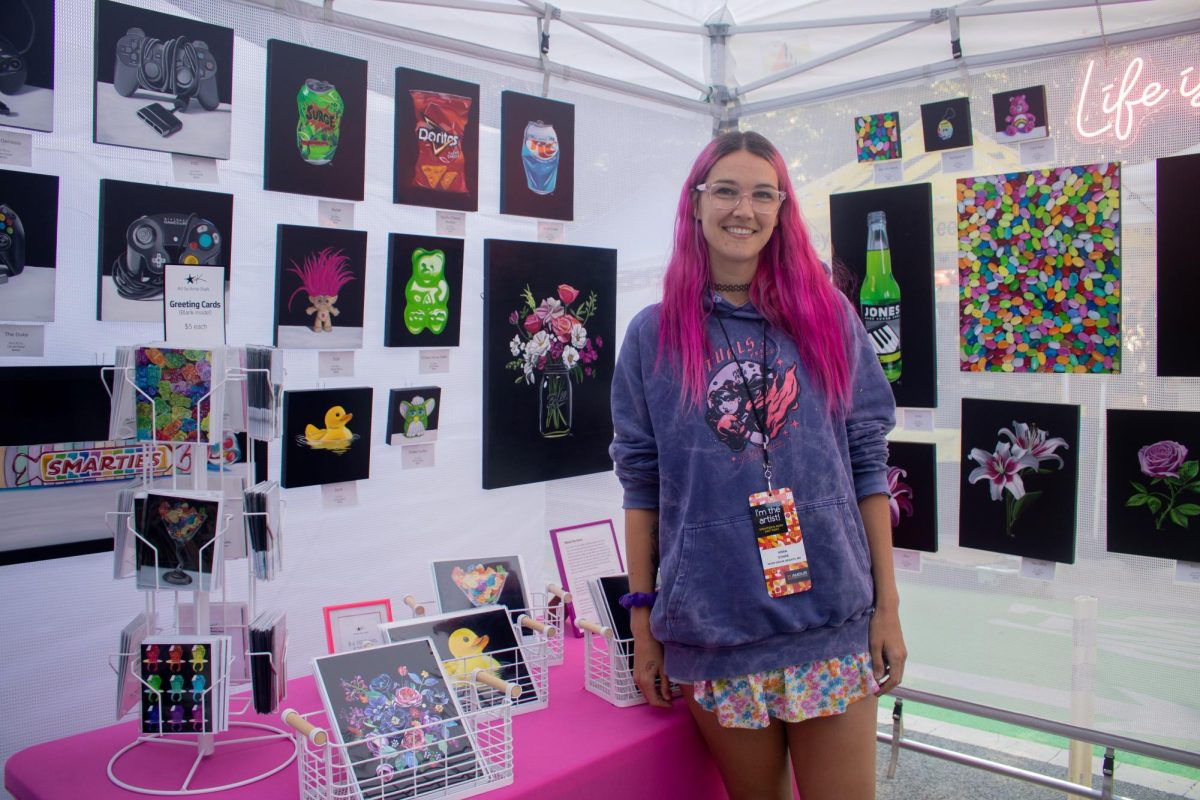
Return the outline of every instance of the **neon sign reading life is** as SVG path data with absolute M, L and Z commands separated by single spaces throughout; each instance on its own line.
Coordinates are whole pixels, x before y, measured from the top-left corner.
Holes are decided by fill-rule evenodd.
M 1195 74 L 1195 67 L 1187 67 L 1178 73 L 1179 83 L 1177 89 L 1154 80 L 1142 83 L 1142 76 L 1146 66 L 1141 56 L 1134 58 L 1128 63 L 1120 80 L 1107 83 L 1097 90 L 1092 88 L 1096 60 L 1089 61 L 1077 102 L 1075 114 L 1075 130 L 1082 138 L 1091 139 L 1108 134 L 1123 142 L 1136 132 L 1144 120 L 1162 104 L 1177 97 L 1193 109 L 1200 109 L 1200 75 Z M 1092 113 L 1098 106 L 1097 123 L 1091 123 Z

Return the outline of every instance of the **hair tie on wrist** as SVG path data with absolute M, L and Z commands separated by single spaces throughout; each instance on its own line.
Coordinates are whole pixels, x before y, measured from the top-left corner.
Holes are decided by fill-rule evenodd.
M 621 596 L 618 601 L 620 605 L 627 609 L 635 607 L 648 607 L 653 606 L 657 597 L 657 592 L 650 592 L 646 593 L 638 592 L 631 592 Z

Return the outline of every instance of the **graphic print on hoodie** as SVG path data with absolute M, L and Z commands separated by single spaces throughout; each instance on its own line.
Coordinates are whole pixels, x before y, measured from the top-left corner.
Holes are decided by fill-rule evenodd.
M 728 346 L 717 347 L 706 363 L 709 379 L 706 391 L 706 422 L 717 438 L 735 453 L 743 453 L 748 444 L 761 448 L 765 437 L 772 439 L 788 434 L 788 427 L 797 427 L 795 420 L 788 426 L 788 415 L 799 406 L 799 386 L 796 363 L 787 365 L 779 358 L 777 345 L 769 339 L 747 337 L 732 343 L 735 353 Z M 764 375 L 764 362 L 768 366 Z

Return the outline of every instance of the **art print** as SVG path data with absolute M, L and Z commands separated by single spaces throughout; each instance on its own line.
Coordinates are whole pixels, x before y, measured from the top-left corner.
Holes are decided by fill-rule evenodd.
M 362 201 L 364 194 L 368 62 L 322 49 L 308 47 L 277 39 L 267 41 L 267 86 L 263 188 L 268 190 Z
M 308 349 L 355 349 L 362 348 L 367 247 L 367 232 L 361 231 L 288 225 L 279 225 L 277 231 L 275 323 L 276 327 L 275 345 L 281 348 Z
M 93 140 L 98 143 L 221 159 L 230 158 L 234 31 L 229 28 L 107 0 L 97 0 L 95 14 L 94 108 Z
M 962 441 L 960 479 L 959 546 L 1063 563 L 1074 563 L 1079 441 L 1079 407 L 1074 405 L 970 399 L 962 399 Z
M 381 627 L 387 642 L 398 642 L 426 636 L 433 640 L 447 678 L 452 686 L 472 683 L 476 670 L 492 675 L 522 689 L 521 695 L 514 702 L 514 714 L 544 706 L 547 699 L 538 691 L 517 634 L 504 608 L 480 608 L 394 622 Z M 490 691 L 481 687 L 482 692 L 486 698 Z
M 431 563 L 434 587 L 441 612 L 461 611 L 491 606 L 507 606 L 515 625 L 521 614 L 530 612 L 531 598 L 520 556 L 512 555 L 491 558 L 436 560 Z
M 847 293 L 852 304 L 857 308 L 899 406 L 932 408 L 937 406 L 933 256 L 933 222 L 930 184 L 925 183 L 830 195 L 831 244 L 835 262 L 851 271 L 856 281 Z
M 97 274 L 97 319 L 105 321 L 128 321 L 163 322 L 163 299 L 166 263 L 225 267 L 225 305 L 228 309 L 230 268 L 233 258 L 232 222 L 233 218 L 233 196 L 229 194 L 103 179 L 100 183 L 99 247 Z
M 55 42 L 55 0 L 10 0 L 5 6 L 3 34 L 0 38 L 0 98 L 7 110 L 0 118 L 0 125 L 49 132 L 53 128 Z
M 430 386 L 404 389 L 392 389 L 389 394 L 387 433 L 387 443 L 393 445 L 406 445 L 437 441 L 441 407 L 442 392 L 440 387 Z
M 997 141 L 1001 143 L 1010 143 L 1032 139 L 1045 138 L 1050 135 L 1046 99 L 1045 87 L 1039 85 L 996 93 L 992 95 L 994 123 Z
M 1157 376 L 1200 377 L 1200 363 L 1194 343 L 1196 305 L 1193 298 L 1200 296 L 1200 271 L 1188 267 L 1194 260 L 1195 245 L 1192 229 L 1194 225 L 1194 188 L 1200 184 L 1200 152 L 1187 155 L 1158 159 L 1156 163 L 1156 203 L 1155 208 L 1157 251 L 1156 265 L 1157 287 L 1155 294 L 1155 324 L 1157 340 Z
M 54 317 L 54 301 L 57 259 L 59 180 L 57 176 L 6 170 L 0 170 L 0 320 L 31 321 L 52 321 Z M 3 66 L 0 62 L 0 95 L 3 87 Z M 0 39 L 0 59 L 4 42 Z
M 486 779 L 485 765 L 477 752 L 472 733 L 465 726 L 458 700 L 447 681 L 432 642 L 426 638 L 350 651 L 313 659 L 313 672 L 336 742 L 347 746 L 346 757 L 353 765 L 347 772 L 358 799 L 368 800 L 415 797 L 446 789 L 466 790 L 469 782 Z
M 936 468 L 936 446 L 932 444 L 901 442 L 888 442 L 889 453 L 887 474 L 893 547 L 926 552 L 938 552 L 938 514 Z
M 146 733 L 211 733 L 217 730 L 213 714 L 214 674 L 220 674 L 220 667 L 214 669 L 213 659 L 219 657 L 220 648 L 211 641 L 199 642 L 193 637 L 186 637 L 188 641 L 174 642 L 158 639 L 143 641 L 140 646 L 141 732 Z
M 368 387 L 285 391 L 283 397 L 283 425 L 281 486 L 289 488 L 367 479 L 370 473 L 372 389 Z
M 926 152 L 934 152 L 973 146 L 973 133 L 969 98 L 962 97 L 920 105 L 924 146 Z
M 336 653 L 359 649 L 380 644 L 383 640 L 379 630 L 380 626 L 393 620 L 390 599 L 377 600 L 327 606 L 323 609 L 326 631 L 327 645 L 330 653 Z
M 899 112 L 886 112 L 855 117 L 855 137 L 857 161 L 861 163 L 892 160 L 901 158 L 902 154 Z
M 135 547 L 137 588 L 151 590 L 159 589 L 209 591 L 216 587 L 213 574 L 215 564 L 220 564 L 220 537 L 225 527 L 221 514 L 221 495 L 209 493 L 168 493 L 151 491 L 145 499 Z
M 575 107 L 570 104 L 505 90 L 502 94 L 501 119 L 501 168 L 500 213 L 561 220 L 574 219 Z
M 1180 411 L 1124 410 L 1109 409 L 1106 414 L 1107 444 L 1107 551 L 1200 563 L 1200 466 L 1200 413 Z
M 478 208 L 480 90 L 479 85 L 405 68 L 396 68 L 394 147 L 393 203 L 475 212 Z
M 1121 368 L 1121 165 L 1111 162 L 1086 166 L 1046 168 L 1007 174 L 958 179 L 957 189 L 960 332 L 960 367 L 961 371 L 1117 374 Z
M 483 487 L 490 489 L 611 470 L 607 449 L 613 433 L 609 401 L 614 355 L 616 284 L 616 250 L 596 248 L 485 239 L 484 270 L 484 398 Z
M 389 235 L 388 266 L 384 335 L 384 345 L 388 347 L 457 347 L 460 342 L 464 243 L 462 239 L 394 233 Z
M 131 378 L 134 388 L 134 406 L 136 426 L 136 438 L 140 441 L 169 442 L 210 442 L 214 412 L 219 420 L 222 399 L 214 390 L 216 379 L 223 371 L 223 360 L 215 351 L 154 347 L 139 347 L 134 350 L 134 369 Z

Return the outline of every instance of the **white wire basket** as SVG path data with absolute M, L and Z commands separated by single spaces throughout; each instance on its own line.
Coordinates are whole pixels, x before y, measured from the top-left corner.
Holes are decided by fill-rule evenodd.
M 645 699 L 634 680 L 633 670 L 634 639 L 616 639 L 611 628 L 603 628 L 584 619 L 579 626 L 584 630 L 585 648 L 584 676 L 586 689 L 618 707 L 628 707 L 646 703 Z
M 564 655 L 564 635 L 566 616 L 565 610 L 571 596 L 555 584 L 548 584 L 546 593 L 534 592 L 532 598 L 532 605 L 526 612 L 534 619 L 547 627 L 545 634 L 545 644 L 547 651 L 546 663 L 550 666 L 556 666 L 563 663 Z

